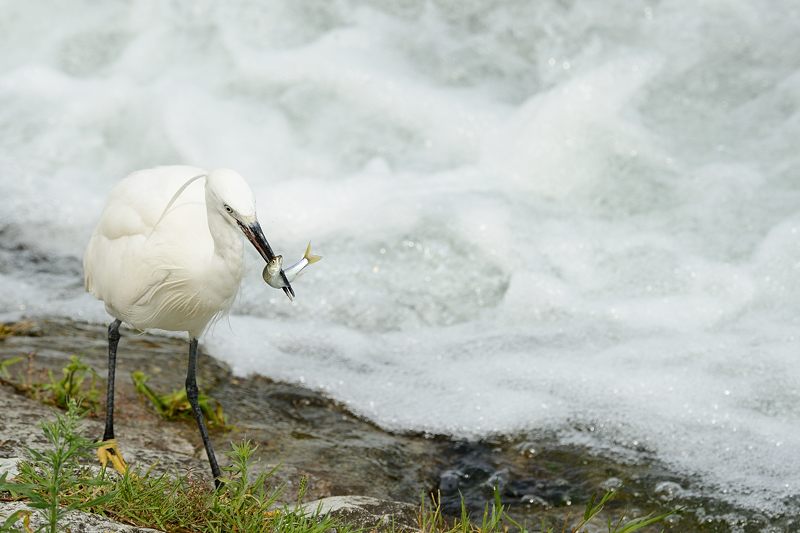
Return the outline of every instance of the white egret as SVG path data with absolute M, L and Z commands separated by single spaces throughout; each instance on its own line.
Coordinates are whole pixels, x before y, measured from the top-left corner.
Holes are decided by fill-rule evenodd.
M 107 312 L 115 318 L 108 328 L 109 357 L 106 420 L 103 442 L 97 453 L 103 466 L 110 461 L 116 470 L 123 472 L 127 467 L 117 447 L 113 425 L 115 365 L 120 326 L 123 322 L 139 330 L 154 329 L 188 332 L 190 340 L 186 390 L 207 454 L 216 486 L 220 484 L 220 472 L 199 405 L 196 378 L 198 338 L 210 322 L 230 308 L 238 291 L 243 272 L 241 231 L 266 261 L 271 261 L 275 256 L 259 225 L 253 193 L 243 178 L 233 170 L 221 169 L 209 172 L 188 166 L 167 166 L 133 172 L 117 184 L 112 191 L 84 255 L 85 289 L 104 302 Z M 295 294 L 282 272 L 285 283 L 284 291 L 290 298 Z

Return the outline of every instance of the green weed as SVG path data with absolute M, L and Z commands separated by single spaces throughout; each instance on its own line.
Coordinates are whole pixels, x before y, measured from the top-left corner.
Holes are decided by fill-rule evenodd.
M 193 418 L 192 409 L 187 397 L 185 389 L 179 389 L 167 394 L 158 394 L 147 384 L 148 378 L 142 371 L 136 371 L 131 374 L 132 381 L 138 393 L 149 401 L 161 417 L 166 420 L 173 420 L 181 418 Z M 198 398 L 199 404 L 209 426 L 226 431 L 232 430 L 234 426 L 228 425 L 221 404 L 201 392 Z M 215 404 L 212 409 L 211 402 Z
M 101 392 L 97 387 L 98 376 L 95 370 L 81 361 L 80 357 L 74 355 L 70 357 L 70 361 L 62 370 L 62 379 L 56 379 L 52 372 L 48 372 L 49 382 L 41 387 L 42 394 L 54 405 L 66 410 L 70 402 L 74 402 L 86 412 L 97 413 L 99 409 L 99 401 Z
M 46 523 L 40 530 L 54 533 L 65 514 L 73 510 L 89 511 L 132 525 L 178 532 L 294 532 L 323 533 L 335 528 L 338 533 L 350 533 L 353 529 L 314 513 L 308 513 L 293 505 L 278 503 L 283 487 L 269 487 L 273 471 L 262 472 L 253 478 L 251 471 L 253 451 L 257 448 L 249 441 L 234 445 L 229 453 L 230 466 L 225 469 L 225 486 L 213 491 L 207 481 L 193 476 L 133 470 L 121 476 L 104 469 L 95 472 L 80 464 L 91 461 L 95 444 L 77 434 L 79 408 L 71 401 L 67 415 L 57 415 L 56 421 L 41 425 L 53 450 L 44 453 L 28 449 L 28 459 L 19 465 L 20 472 L 13 482 L 0 475 L 0 493 L 8 493 L 3 499 L 24 499 Z M 29 517 L 21 510 L 0 524 L 0 531 L 19 531 L 15 525 L 21 521 L 28 532 Z M 302 482 L 297 501 L 303 497 L 306 484 Z
M 24 361 L 24 358 L 20 356 L 17 356 L 0 361 L 0 378 L 7 380 L 12 379 L 12 376 L 9 370 L 12 366 L 20 362 Z
M 80 409 L 75 401 L 69 401 L 65 415 L 57 417 L 55 421 L 43 422 L 41 427 L 52 449 L 42 452 L 27 448 L 28 459 L 19 464 L 18 482 L 9 483 L 4 474 L 0 479 L 0 491 L 8 491 L 12 497 L 25 498 L 31 508 L 42 517 L 44 524 L 39 530 L 54 533 L 58 530 L 59 520 L 70 511 L 88 509 L 102 505 L 113 497 L 113 492 L 99 493 L 97 489 L 102 488 L 102 481 L 87 474 L 87 470 L 79 464 L 78 460 L 90 453 L 96 446 L 93 442 L 79 435 L 77 429 L 80 418 Z M 12 526 L 23 514 L 19 512 L 5 521 L 3 527 L 12 531 Z M 70 497 L 75 492 L 85 493 L 85 498 Z
M 36 354 L 30 353 L 28 357 L 28 367 L 23 371 L 12 374 L 11 368 L 26 359 L 22 357 L 12 357 L 0 362 L 0 382 L 11 386 L 17 391 L 41 402 L 67 410 L 70 402 L 74 401 L 83 414 L 95 415 L 99 413 L 100 407 L 101 390 L 97 387 L 98 383 L 98 376 L 95 370 L 83 362 L 79 356 L 71 355 L 69 362 L 61 369 L 62 377 L 56 378 L 52 371 L 47 371 L 46 380 L 34 374 L 32 361 Z
M 492 501 L 486 504 L 479 525 L 470 517 L 462 498 L 460 517 L 449 519 L 443 516 L 438 498 L 431 498 L 430 503 L 423 497 L 418 515 L 419 531 L 423 533 L 491 533 L 511 531 L 526 533 L 531 530 L 527 524 L 521 524 L 509 515 L 508 508 L 502 503 L 499 491 L 495 488 Z M 594 495 L 587 504 L 582 519 L 575 525 L 571 525 L 569 517 L 565 517 L 564 522 L 559 526 L 550 525 L 545 522 L 540 523 L 535 530 L 547 533 L 584 533 L 592 525 L 592 531 L 597 531 L 599 514 L 616 495 L 616 491 L 609 491 L 604 494 L 598 502 Z M 659 515 L 652 514 L 642 517 L 626 520 L 624 516 L 613 522 L 609 520 L 606 524 L 609 533 L 633 533 L 646 527 L 665 522 L 669 516 L 680 513 L 679 508 Z

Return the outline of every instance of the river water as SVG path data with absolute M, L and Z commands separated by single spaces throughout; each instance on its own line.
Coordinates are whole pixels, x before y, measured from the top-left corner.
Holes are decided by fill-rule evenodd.
M 444 0 L 211 2 L 2 2 L 0 8 L 0 311 L 7 316 L 56 314 L 104 322 L 103 306 L 82 292 L 80 256 L 110 187 L 131 170 L 172 163 L 236 168 L 256 191 L 260 220 L 272 245 L 287 257 L 300 256 L 308 240 L 324 259 L 294 283 L 298 297 L 294 305 L 261 281 L 258 255 L 248 249 L 246 279 L 231 315 L 205 336 L 204 347 L 241 374 L 256 373 L 320 390 L 385 428 L 474 438 L 542 431 L 562 442 L 634 460 L 643 454 L 694 480 L 702 493 L 769 516 L 798 513 L 800 470 L 800 312 L 800 46 L 800 6 L 794 2 L 722 1 L 605 2 Z

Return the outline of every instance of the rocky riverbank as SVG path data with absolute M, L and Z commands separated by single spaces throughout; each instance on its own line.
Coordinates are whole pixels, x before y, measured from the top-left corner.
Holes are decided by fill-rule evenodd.
M 561 446 L 552 436 L 532 434 L 470 442 L 430 435 L 389 433 L 350 413 L 345 407 L 315 391 L 259 377 L 238 378 L 214 358 L 202 356 L 199 366 L 200 388 L 222 404 L 233 431 L 211 431 L 216 450 L 227 450 L 229 442 L 249 438 L 258 444 L 256 469 L 271 469 L 278 465 L 276 479 L 286 484 L 289 499 L 302 476 L 308 479 L 307 501 L 346 495 L 407 502 L 416 507 L 423 495 L 440 493 L 445 511 L 457 514 L 462 494 L 472 513 L 480 514 L 495 485 L 515 518 L 537 526 L 542 518 L 559 526 L 567 515 L 579 516 L 589 495 L 622 486 L 619 500 L 609 507 L 609 516 L 636 516 L 684 505 L 688 511 L 670 524 L 677 531 L 725 531 L 739 523 L 743 531 L 754 531 L 769 527 L 771 520 L 692 495 L 692 482 L 676 476 L 654 462 L 625 460 L 600 456 L 578 446 Z M 129 464 L 206 472 L 208 468 L 193 420 L 165 422 L 155 414 L 151 405 L 137 394 L 129 375 L 138 370 L 149 376 L 148 384 L 161 393 L 181 388 L 185 377 L 187 344 L 181 339 L 124 331 L 118 356 L 116 426 L 117 438 Z M 0 341 L 0 361 L 16 356 L 30 357 L 32 375 L 48 369 L 58 376 L 70 355 L 77 354 L 103 377 L 106 369 L 105 327 L 60 319 L 37 319 L 29 322 Z M 0 387 L 0 458 L 20 457 L 24 446 L 40 447 L 45 444 L 37 422 L 53 416 L 54 409 L 22 396 L 7 385 Z M 86 433 L 99 436 L 103 432 L 101 419 L 87 419 Z M 413 515 L 407 507 L 389 512 L 413 526 Z

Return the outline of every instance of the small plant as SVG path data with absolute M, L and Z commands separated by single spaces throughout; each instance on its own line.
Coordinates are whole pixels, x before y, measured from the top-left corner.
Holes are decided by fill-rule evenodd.
M 250 440 L 237 444 L 232 442 L 232 450 L 227 454 L 231 462 L 225 470 L 224 485 L 218 490 L 213 492 L 209 504 L 209 524 L 225 524 L 225 529 L 217 529 L 213 525 L 210 531 L 269 531 L 268 525 L 280 518 L 280 513 L 275 511 L 282 486 L 268 491 L 267 480 L 272 477 L 274 470 L 262 472 L 249 482 L 252 455 L 257 448 Z
M 324 533 L 335 528 L 340 533 L 349 533 L 353 530 L 332 520 L 287 504 L 281 506 L 277 503 L 283 487 L 270 488 L 269 482 L 274 470 L 263 472 L 252 478 L 252 455 L 257 447 L 248 441 L 234 445 L 228 455 L 231 463 L 225 470 L 225 486 L 213 491 L 207 481 L 185 475 L 171 475 L 147 470 L 128 471 L 124 476 L 106 475 L 105 468 L 96 473 L 79 465 L 79 459 L 89 461 L 95 444 L 77 434 L 80 411 L 74 402 L 70 402 L 68 413 L 41 425 L 52 448 L 44 453 L 28 449 L 29 459 L 19 465 L 20 473 L 13 482 L 9 482 L 5 474 L 0 477 L 0 493 L 8 493 L 3 499 L 23 499 L 41 515 L 44 524 L 39 531 L 55 532 L 59 530 L 59 522 L 66 513 L 75 510 L 89 511 L 110 517 L 120 522 L 143 527 L 154 527 L 168 531 L 184 531 L 216 533 L 231 532 L 256 532 Z M 19 532 L 15 525 L 22 520 L 24 532 L 30 533 L 30 511 L 19 511 L 0 524 L 0 532 Z M 302 481 L 297 500 L 302 500 L 306 484 Z
M 502 503 L 499 491 L 495 487 L 492 502 L 486 504 L 479 527 L 471 518 L 462 497 L 460 517 L 449 522 L 442 514 L 439 498 L 432 498 L 429 504 L 423 497 L 418 518 L 419 530 L 423 533 L 484 533 L 505 532 L 511 530 L 525 533 L 529 531 L 526 525 L 520 523 L 509 516 L 507 508 Z M 587 504 L 581 521 L 575 526 L 569 526 L 569 516 L 561 527 L 556 528 L 543 522 L 536 530 L 548 533 L 562 532 L 581 533 L 588 531 L 588 526 L 592 525 L 592 531 L 596 530 L 600 512 L 616 495 L 616 491 L 609 491 L 603 495 L 599 502 L 594 495 Z M 659 515 L 652 514 L 626 521 L 623 516 L 615 523 L 607 522 L 608 533 L 633 533 L 649 526 L 664 522 L 670 516 L 681 511 L 673 510 Z
M 148 400 L 163 419 L 168 420 L 174 420 L 180 418 L 192 418 L 192 409 L 187 397 L 185 389 L 179 389 L 167 394 L 158 394 L 147 384 L 148 378 L 142 371 L 135 371 L 130 375 L 137 392 Z M 201 392 L 198 399 L 200 407 L 210 427 L 214 427 L 226 431 L 233 430 L 233 426 L 227 424 L 221 404 Z M 216 406 L 211 406 L 212 400 Z
M 462 497 L 460 517 L 453 520 L 451 525 L 442 514 L 440 497 L 431 498 L 431 503 L 427 504 L 425 498 L 423 497 L 418 515 L 419 528 L 422 533 L 464 533 L 505 532 L 511 529 L 522 532 L 528 531 L 525 526 L 519 523 L 508 514 L 507 509 L 502 503 L 500 494 L 496 486 L 493 492 L 493 500 L 485 505 L 480 526 L 476 525 L 472 520 Z
M 6 380 L 10 380 L 12 377 L 9 368 L 14 365 L 24 360 L 24 358 L 20 356 L 8 358 L 0 362 L 0 379 Z
M 681 509 L 676 509 L 657 515 L 653 513 L 626 521 L 622 517 L 613 525 L 609 520 L 608 527 L 609 533 L 632 533 L 640 530 L 648 526 L 663 522 L 671 515 L 680 513 Z M 572 531 L 576 533 L 583 531 L 586 526 L 596 518 L 598 514 L 602 511 L 606 504 L 615 498 L 617 494 L 617 490 L 612 490 L 605 493 L 597 503 L 596 495 L 592 495 L 591 499 L 587 504 L 582 520 Z
M 74 402 L 81 407 L 83 413 L 97 413 L 99 408 L 100 391 L 97 387 L 97 374 L 94 369 L 81 361 L 80 357 L 72 355 L 69 362 L 62 370 L 63 377 L 57 381 L 52 372 L 48 372 L 50 382 L 43 385 L 42 390 L 45 400 L 63 409 L 67 409 L 70 402 Z
M 42 376 L 35 380 L 35 373 L 32 362 L 36 354 L 30 353 L 27 358 L 28 364 L 26 369 L 13 375 L 10 368 L 26 359 L 22 357 L 12 357 L 0 362 L 0 382 L 11 386 L 20 393 L 44 403 L 54 405 L 65 410 L 73 399 L 84 414 L 89 414 L 93 415 L 99 412 L 101 392 L 98 388 L 98 376 L 94 369 L 87 365 L 76 355 L 71 356 L 68 364 L 62 368 L 62 377 L 57 380 L 52 371 L 47 371 L 45 381 Z
M 18 482 L 8 483 L 5 474 L 0 480 L 0 490 L 9 492 L 13 497 L 21 497 L 27 499 L 29 504 L 42 518 L 44 525 L 38 530 L 56 533 L 60 518 L 70 511 L 92 508 L 103 504 L 113 497 L 113 493 L 97 494 L 95 489 L 99 489 L 103 484 L 102 480 L 86 475 L 86 469 L 80 466 L 78 459 L 90 454 L 96 444 L 76 433 L 81 410 L 75 401 L 69 401 L 66 415 L 58 415 L 55 421 L 41 423 L 41 427 L 51 447 L 49 451 L 41 452 L 27 448 L 28 459 L 19 465 Z M 3 525 L 10 530 L 15 522 L 24 517 L 24 513 L 15 513 Z M 75 491 L 83 491 L 92 496 L 76 500 L 68 496 Z

